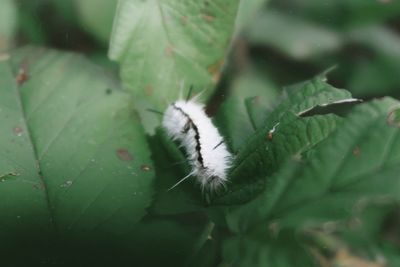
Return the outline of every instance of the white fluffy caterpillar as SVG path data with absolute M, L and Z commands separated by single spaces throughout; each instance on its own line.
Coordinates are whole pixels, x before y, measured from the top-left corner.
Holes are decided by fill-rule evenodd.
M 197 103 L 192 100 L 178 100 L 170 105 L 165 111 L 162 124 L 170 138 L 179 141 L 184 148 L 188 157 L 188 161 L 193 170 L 170 189 L 173 188 L 192 175 L 196 176 L 200 184 L 203 191 L 206 190 L 213 192 L 224 186 L 227 180 L 227 171 L 231 164 L 232 156 L 225 144 L 223 138 L 204 111 L 204 105 Z

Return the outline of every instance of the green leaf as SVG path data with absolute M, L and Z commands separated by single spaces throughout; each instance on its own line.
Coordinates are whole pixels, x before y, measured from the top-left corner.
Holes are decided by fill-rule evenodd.
M 196 266 L 200 267 L 211 266 L 215 266 L 217 248 L 218 242 L 214 236 L 213 238 L 214 223 L 210 222 L 204 227 L 203 232 L 199 236 L 198 240 L 195 242 L 193 252 L 188 259 L 185 266 Z
M 248 25 L 260 11 L 263 7 L 270 0 L 249 0 L 247 1 L 240 1 L 240 2 L 237 15 L 235 28 L 237 32 L 239 32 Z
M 265 115 L 273 107 L 277 97 L 278 88 L 262 73 L 257 72 L 253 67 L 235 78 L 233 85 L 220 107 L 214 119 L 216 124 L 228 143 L 232 151 L 235 152 L 239 150 L 245 142 L 255 131 L 260 125 L 260 116 L 265 120 Z
M 312 80 L 287 88 L 285 97 L 281 102 L 268 116 L 262 127 L 257 130 L 254 135 L 247 140 L 245 146 L 240 150 L 233 163 L 233 167 L 230 172 L 230 180 L 232 183 L 227 193 L 218 199 L 216 203 L 225 204 L 233 204 L 233 202 L 246 202 L 253 198 L 258 193 L 262 191 L 264 187 L 260 181 L 276 172 L 280 167 L 288 158 L 305 152 L 326 138 L 334 130 L 335 130 L 340 118 L 334 115 L 318 116 L 320 115 L 304 118 L 298 117 L 318 106 L 326 106 L 330 104 L 350 101 L 354 101 L 350 93 L 344 90 L 337 89 L 324 82 L 322 77 L 318 76 Z
M 351 41 L 358 44 L 368 52 L 368 55 L 361 58 L 355 61 L 353 58 L 343 64 L 351 66 L 351 71 L 346 73 L 347 87 L 352 89 L 353 93 L 358 96 L 383 96 L 389 94 L 397 94 L 400 83 L 400 78 L 397 74 L 397 71 L 400 67 L 400 39 L 397 33 L 388 29 L 381 27 L 372 27 L 363 29 L 351 31 L 348 34 Z M 372 35 L 376 38 L 371 38 Z
M 79 25 L 79 21 L 77 13 L 77 7 L 75 3 L 75 1 L 65 0 L 53 0 L 49 1 L 43 0 L 39 0 L 37 1 L 36 2 L 37 8 L 41 8 L 50 2 L 51 7 L 57 15 L 57 19 L 58 21 L 62 21 L 70 27 L 73 26 L 77 26 Z M 39 11 L 33 11 L 33 13 L 37 13 Z M 28 1 L 26 0 L 21 0 L 24 1 Z M 23 4 L 26 5 L 26 2 Z
M 185 266 L 184 264 L 193 251 L 199 238 L 202 234 L 207 225 L 203 218 L 195 217 L 184 218 L 182 216 L 178 219 L 174 218 L 146 218 L 135 225 L 130 232 L 122 234 L 117 238 L 112 240 L 100 238 L 98 233 L 91 238 L 79 238 L 73 242 L 62 240 L 53 243 L 52 246 L 36 252 L 31 258 L 27 258 L 26 253 L 21 257 L 21 244 L 17 250 L 18 256 L 6 266 L 46 266 L 50 261 L 51 265 L 76 266 L 136 266 L 137 263 L 143 266 Z M 28 252 L 33 251 L 32 247 Z M 4 263 L 4 256 L 1 261 Z
M 186 266 L 201 267 L 211 267 L 216 266 L 216 258 L 217 260 L 219 255 L 217 253 L 219 249 L 219 244 L 217 240 L 209 239 L 208 239 L 203 246 L 188 262 Z
M 389 203 L 399 198 L 397 193 L 399 189 L 398 174 L 400 170 L 398 166 L 400 145 L 396 137 L 399 131 L 399 124 L 396 115 L 400 107 L 399 103 L 390 99 L 386 99 L 362 105 L 355 109 L 347 119 L 345 123 L 321 144 L 317 148 L 310 156 L 310 161 L 305 164 L 290 162 L 282 166 L 276 175 L 269 178 L 264 190 L 257 198 L 242 206 L 233 206 L 228 209 L 226 217 L 229 227 L 236 232 L 245 232 L 260 224 L 270 223 L 274 221 L 280 226 L 299 227 L 307 222 L 318 223 L 347 218 L 351 215 L 356 204 L 360 201 L 364 203 L 378 199 Z
M 166 101 L 172 101 L 179 97 L 179 89 L 183 83 L 187 86 L 193 85 L 197 92 L 208 88 L 218 80 L 219 70 L 223 62 L 233 28 L 239 0 L 206 0 L 186 2 L 171 0 L 164 1 L 154 0 L 147 1 L 131 0 L 120 0 L 117 9 L 110 45 L 109 55 L 111 59 L 118 61 L 121 66 L 121 76 L 124 84 L 135 94 L 135 98 L 140 115 L 147 131 L 152 131 L 158 123 L 158 118 L 146 112 L 147 107 L 162 111 L 166 106 Z
M 17 29 L 18 17 L 17 9 L 14 1 L 10 0 L 0 0 L 0 7 L 1 5 L 0 14 L 0 53 L 7 50 L 13 42 L 13 39 Z
M 26 123 L 22 109 L 22 105 L 17 86 L 11 69 L 7 61 L 0 61 L 0 89 L 1 93 L 0 102 L 0 118 L 1 122 L 0 139 L 2 150 L 0 154 L 0 211 L 2 219 L 0 225 L 0 239 L 9 241 L 0 245 L 2 250 L 7 247 L 12 247 L 22 237 L 26 234 L 32 234 L 29 230 L 30 228 L 37 229 L 35 233 L 39 233 L 44 236 L 48 233 L 51 226 L 51 217 L 48 202 L 47 192 L 43 190 L 43 180 L 39 172 L 38 166 L 36 161 L 34 149 L 27 131 L 28 127 Z
M 297 172 L 294 180 L 283 192 L 277 205 L 272 213 L 271 217 L 280 221 L 282 225 L 297 226 L 307 221 L 323 221 L 347 218 L 353 206 L 362 199 L 384 198 L 398 200 L 399 183 L 398 179 L 400 156 L 399 125 L 396 120 L 391 120 L 392 115 L 400 109 L 400 102 L 388 98 L 361 105 L 352 112 L 341 127 L 314 152 L 310 161 L 301 172 Z
M 160 219 L 154 219 L 146 220 L 136 225 L 135 229 L 128 234 L 121 237 L 122 242 L 126 244 L 122 247 L 128 251 L 129 261 L 132 265 L 139 264 L 145 266 L 186 266 L 185 264 L 194 251 L 198 249 L 198 242 L 204 238 L 203 235 L 210 231 L 209 223 L 204 221 L 204 217 L 190 216 L 184 220 Z
M 14 208 L 3 208 L 3 218 L 14 216 L 14 220 L 5 221 L 7 225 L 15 225 L 15 216 L 29 214 L 24 221 L 28 226 L 37 221 L 45 228 L 51 222 L 52 228 L 65 235 L 85 236 L 105 232 L 111 235 L 127 232 L 133 228 L 134 223 L 141 219 L 152 198 L 152 182 L 154 174 L 150 153 L 143 130 L 133 108 L 130 95 L 120 89 L 117 82 L 110 78 L 107 74 L 81 57 L 74 54 L 28 47 L 17 51 L 12 55 L 11 64 L 2 62 L 2 71 L 7 79 L 2 78 L 3 85 L 1 89 L 7 97 L 1 97 L 1 109 L 9 114 L 1 118 L 2 123 L 8 123 L 7 127 L 2 128 L 7 139 L 1 140 L 1 144 L 7 164 L 3 166 L 2 175 L 16 173 L 20 175 L 7 178 L 0 188 L 4 190 L 0 198 L 0 203 Z M 17 87 L 11 72 L 17 73 Z M 31 204 L 22 204 L 25 199 Z
M 300 166 L 299 162 L 289 161 L 281 166 L 280 170 L 275 174 L 268 178 L 263 192 L 259 194 L 256 198 L 243 205 L 230 206 L 225 211 L 227 224 L 230 230 L 236 233 L 244 233 L 252 229 L 261 223 L 266 222 L 271 211 L 280 199 L 280 197 L 293 180 L 296 172 Z
M 392 267 L 399 266 L 400 264 L 399 250 L 398 247 L 389 245 L 385 245 L 387 246 L 383 246 L 381 251 L 386 260 L 388 264 L 387 265 L 388 267 Z
M 194 181 L 194 178 L 187 182 L 181 184 L 177 187 L 171 190 L 168 190 L 181 179 L 187 175 L 190 171 L 185 155 L 179 150 L 176 144 L 168 137 L 163 129 L 159 128 L 156 131 L 156 135 L 149 138 L 149 142 L 152 153 L 152 158 L 155 164 L 156 179 L 155 184 L 156 192 L 153 203 L 150 209 L 152 213 L 164 215 L 176 214 L 197 211 L 204 209 L 204 206 L 200 189 Z
M 341 36 L 327 29 L 301 19 L 294 17 L 290 14 L 286 14 L 282 12 L 272 11 L 264 12 L 257 16 L 249 26 L 249 30 L 245 34 L 251 44 L 256 45 L 267 45 L 297 60 L 302 60 L 317 56 L 321 56 L 325 55 L 340 48 L 342 43 Z
M 112 26 L 117 4 L 117 0 L 93 0 L 81 1 L 75 0 L 74 4 L 84 29 L 86 30 L 99 40 L 104 43 L 108 42 L 111 34 Z
M 278 267 L 284 267 L 299 266 L 310 267 L 315 266 L 311 258 L 297 240 L 293 232 L 282 232 L 274 236 L 273 234 L 267 232 L 267 226 L 265 226 L 264 230 L 265 231 L 257 234 L 242 236 L 236 236 L 226 240 L 223 244 L 223 252 L 222 257 L 224 266 L 252 266 L 267 267 L 271 266 Z

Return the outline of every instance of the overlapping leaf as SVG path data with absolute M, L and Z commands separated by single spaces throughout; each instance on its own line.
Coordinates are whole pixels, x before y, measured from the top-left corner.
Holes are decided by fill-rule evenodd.
M 398 200 L 400 145 L 397 137 L 399 133 L 399 120 L 397 114 L 400 106 L 399 102 L 392 99 L 383 99 L 360 105 L 351 113 L 344 124 L 312 153 L 306 165 L 290 164 L 281 170 L 278 175 L 272 177 L 265 191 L 253 201 L 241 207 L 234 207 L 228 212 L 227 219 L 230 226 L 234 231 L 244 231 L 261 222 L 279 222 L 281 227 L 298 227 L 307 222 L 315 223 L 343 219 L 349 217 L 355 204 L 362 200 L 372 200 L 378 198 L 393 201 Z
M 319 76 L 311 80 L 286 89 L 285 97 L 281 102 L 268 116 L 265 122 L 245 144 L 236 157 L 233 167 L 230 173 L 230 179 L 232 182 L 229 192 L 219 199 L 218 203 L 232 203 L 238 201 L 247 201 L 254 197 L 264 186 L 264 177 L 272 175 L 276 171 L 277 171 L 283 162 L 292 156 L 300 154 L 311 148 L 326 138 L 335 129 L 340 118 L 334 115 L 320 115 L 303 118 L 299 116 L 318 106 L 326 106 L 330 104 L 350 101 L 354 101 L 349 92 L 344 90 L 334 88 L 325 82 L 321 76 Z
M 277 206 L 275 212 L 279 218 L 283 214 L 290 213 L 287 223 L 291 224 L 302 218 L 317 216 L 322 220 L 329 218 L 341 218 L 347 215 L 356 201 L 362 198 L 385 197 L 398 199 L 398 187 L 399 181 L 398 176 L 400 157 L 400 145 L 398 137 L 399 131 L 399 121 L 397 115 L 400 105 L 398 101 L 389 98 L 382 100 L 377 100 L 360 106 L 354 110 L 345 123 L 328 141 L 315 152 L 309 164 L 286 190 L 281 202 Z
M 152 182 L 154 173 L 149 151 L 141 125 L 134 111 L 129 95 L 120 89 L 117 82 L 79 56 L 42 49 L 32 48 L 23 48 L 12 55 L 10 63 L 2 62 L 2 96 L 0 101 L 2 113 L 2 145 L 1 175 L 5 181 L 0 186 L 4 191 L 1 196 L 3 222 L 5 226 L 14 228 L 17 215 L 26 226 L 35 228 L 33 222 L 37 222 L 42 227 L 54 229 L 64 234 L 83 236 L 87 234 L 106 232 L 114 234 L 129 231 L 138 220 L 144 215 L 152 197 Z
M 0 235 L 3 240 L 8 240 L 7 244 L 1 244 L 2 249 L 13 246 L 13 241 L 18 242 L 18 239 L 28 233 L 30 228 L 34 228 L 37 232 L 34 234 L 39 233 L 44 236 L 51 230 L 51 213 L 49 207 L 47 192 L 43 190 L 44 186 L 44 181 L 39 171 L 34 151 L 28 131 L 28 127 L 24 115 L 18 89 L 10 66 L 7 61 L 0 61 L 0 88 L 1 92 L 0 103 L 0 117 L 1 121 L 0 136 L 1 151 L 0 154 L 0 211 L 2 218 L 0 225 Z
M 135 99 L 146 130 L 152 130 L 157 124 L 157 117 L 147 113 L 145 108 L 154 108 L 162 111 L 168 102 L 174 100 L 179 97 L 179 89 L 184 83 L 187 87 L 192 84 L 197 92 L 204 90 L 217 81 L 233 28 L 239 1 L 219 0 L 183 1 L 169 0 L 165 1 L 153 0 L 148 1 L 130 0 L 119 0 L 110 46 L 109 54 L 110 58 L 119 62 L 121 66 L 121 76 L 124 83 L 135 95 Z

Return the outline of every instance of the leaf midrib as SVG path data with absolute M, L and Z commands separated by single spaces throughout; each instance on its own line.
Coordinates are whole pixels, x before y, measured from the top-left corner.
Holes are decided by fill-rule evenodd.
M 20 91 L 19 91 L 21 87 L 15 84 L 16 85 L 12 87 L 15 92 L 15 96 L 17 104 L 17 108 L 19 109 L 24 126 L 28 141 L 32 149 L 33 155 L 32 155 L 35 161 L 35 166 L 37 174 L 43 185 L 43 188 L 46 200 L 47 207 L 49 212 L 50 220 L 50 224 L 56 229 L 56 225 L 53 210 L 51 207 L 50 198 L 47 186 L 43 176 L 42 170 L 38 156 L 38 152 L 36 147 L 33 141 L 33 137 L 27 119 L 26 113 L 23 104 L 21 96 Z M 12 68 L 9 61 L 8 64 L 11 73 Z

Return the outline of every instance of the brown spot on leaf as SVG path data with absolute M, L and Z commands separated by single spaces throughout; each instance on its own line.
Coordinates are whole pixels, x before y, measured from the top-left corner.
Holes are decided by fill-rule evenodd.
M 24 130 L 20 127 L 15 127 L 14 126 L 13 131 L 17 136 L 21 136 L 23 131 Z
M 186 16 L 182 16 L 180 20 L 182 24 L 182 25 L 186 25 L 188 22 L 188 17 Z
M 205 14 L 203 14 L 202 17 L 203 21 L 204 19 L 205 21 L 210 23 L 214 21 L 215 17 L 211 15 Z
M 18 86 L 20 86 L 28 79 L 27 66 L 26 64 L 21 64 L 21 65 L 18 71 L 17 75 L 15 79 Z
M 151 96 L 153 92 L 153 87 L 150 85 L 148 85 L 144 87 L 144 92 L 146 96 Z
M 164 51 L 166 56 L 170 57 L 173 56 L 173 49 L 171 45 L 168 45 L 165 49 Z
M 207 71 L 212 75 L 212 80 L 215 84 L 216 83 L 219 81 L 221 74 L 220 70 L 224 62 L 223 60 L 220 60 L 215 63 L 207 67 Z
M 267 139 L 271 141 L 272 141 L 273 137 L 273 132 L 269 131 L 267 134 Z
M 116 153 L 119 159 L 125 161 L 130 161 L 134 158 L 132 156 L 126 149 L 120 148 L 121 149 L 117 149 Z
M 143 164 L 145 165 L 141 165 L 141 169 L 142 171 L 146 171 L 146 172 L 151 170 L 150 166 Z
M 268 140 L 272 141 L 273 137 L 273 135 L 275 132 L 280 123 L 276 123 L 271 130 L 268 131 L 266 136 Z
M 388 125 L 395 127 L 400 128 L 400 108 L 396 108 L 398 109 L 393 110 L 389 113 L 387 117 L 387 121 Z
M 359 147 L 357 146 L 353 148 L 352 153 L 355 157 L 358 157 L 359 156 L 361 151 Z

